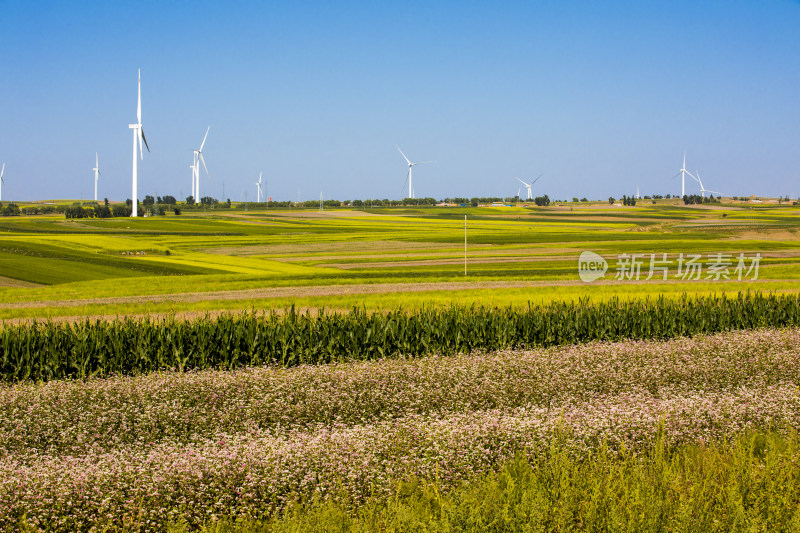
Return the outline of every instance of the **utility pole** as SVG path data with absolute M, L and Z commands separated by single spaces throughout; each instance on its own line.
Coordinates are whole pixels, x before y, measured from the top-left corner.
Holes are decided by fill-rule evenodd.
M 467 215 L 465 215 L 464 222 L 464 275 L 466 278 L 467 274 Z

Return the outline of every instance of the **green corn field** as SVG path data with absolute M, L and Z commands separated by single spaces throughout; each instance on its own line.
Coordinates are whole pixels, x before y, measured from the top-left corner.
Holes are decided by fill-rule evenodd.
M 300 314 L 292 308 L 283 313 L 246 313 L 207 317 L 189 322 L 166 319 L 132 319 L 59 324 L 44 322 L 0 329 L 0 373 L 3 381 L 45 381 L 64 378 L 84 378 L 122 373 L 143 373 L 160 370 L 227 369 L 266 364 L 289 366 L 391 357 L 458 353 L 629 339 L 663 339 L 732 330 L 800 325 L 800 296 L 741 292 L 737 297 L 713 296 L 673 300 L 660 297 L 656 299 L 561 302 L 517 308 L 456 307 L 373 313 L 357 308 L 345 313 Z

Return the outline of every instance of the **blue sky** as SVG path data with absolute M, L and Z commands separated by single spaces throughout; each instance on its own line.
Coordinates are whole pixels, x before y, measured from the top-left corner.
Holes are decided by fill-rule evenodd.
M 405 164 L 394 145 L 399 145 L 412 160 L 439 160 L 414 171 L 416 196 L 505 196 L 517 193 L 516 178 L 543 175 L 535 190 L 555 198 L 620 196 L 624 194 L 680 193 L 679 179 L 668 181 L 680 166 L 684 149 L 689 170 L 699 170 L 707 187 L 732 195 L 800 195 L 800 2 L 790 0 L 695 2 L 327 2 L 245 3 L 167 2 L 49 2 L 0 0 L 0 17 L 4 21 L 0 89 L 0 161 L 7 163 L 3 199 L 91 198 L 95 150 L 99 152 L 102 175 L 98 194 L 117 201 L 130 197 L 132 139 L 128 124 L 135 121 L 137 68 L 142 68 L 143 124 L 152 151 L 140 164 L 140 194 L 190 194 L 192 152 L 211 125 L 205 153 L 212 180 L 202 176 L 201 192 L 236 200 L 255 197 L 255 181 L 261 170 L 274 199 L 338 198 L 404 198 Z

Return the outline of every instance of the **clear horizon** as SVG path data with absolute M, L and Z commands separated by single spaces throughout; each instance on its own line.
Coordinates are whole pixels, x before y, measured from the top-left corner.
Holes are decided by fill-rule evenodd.
M 201 173 L 201 195 L 253 201 L 259 172 L 263 172 L 267 195 L 276 200 L 348 199 L 405 198 L 406 164 L 394 146 L 399 145 L 412 161 L 438 160 L 413 169 L 416 197 L 513 197 L 522 186 L 515 180 L 544 175 L 533 191 L 555 198 L 623 196 L 680 193 L 680 178 L 672 180 L 686 151 L 688 171 L 699 170 L 706 187 L 731 196 L 792 196 L 800 195 L 800 79 L 799 2 L 783 0 L 767 2 L 656 3 L 616 2 L 606 5 L 586 2 L 412 3 L 396 6 L 362 2 L 338 6 L 325 3 L 228 5 L 213 3 L 98 4 L 5 1 L 0 6 L 5 24 L 3 61 L 6 82 L 0 86 L 0 164 L 6 163 L 2 200 L 92 199 L 94 155 L 98 151 L 101 171 L 97 197 L 121 201 L 131 196 L 131 124 L 136 118 L 137 69 L 142 68 L 143 125 L 151 150 L 139 164 L 139 195 L 172 195 L 182 199 L 190 194 L 192 153 L 211 126 L 204 154 L 212 179 Z M 687 180 L 687 193 L 699 193 L 696 183 Z

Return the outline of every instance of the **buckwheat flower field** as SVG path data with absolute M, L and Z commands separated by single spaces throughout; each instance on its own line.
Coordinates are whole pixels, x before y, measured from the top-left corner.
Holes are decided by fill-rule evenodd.
M 751 430 L 800 430 L 800 329 L 764 329 L 662 341 L 598 343 L 525 351 L 343 363 L 313 366 L 248 368 L 230 371 L 165 372 L 82 381 L 63 380 L 5 385 L 0 390 L 0 530 L 14 531 L 29 526 L 48 531 L 132 530 L 159 531 L 180 520 L 194 526 L 218 519 L 255 518 L 277 514 L 294 502 L 314 499 L 352 506 L 393 493 L 401 480 L 434 479 L 444 490 L 493 471 L 520 455 L 535 455 L 558 438 L 574 457 L 591 457 L 599 448 L 636 453 L 661 438 L 668 446 L 724 441 Z

